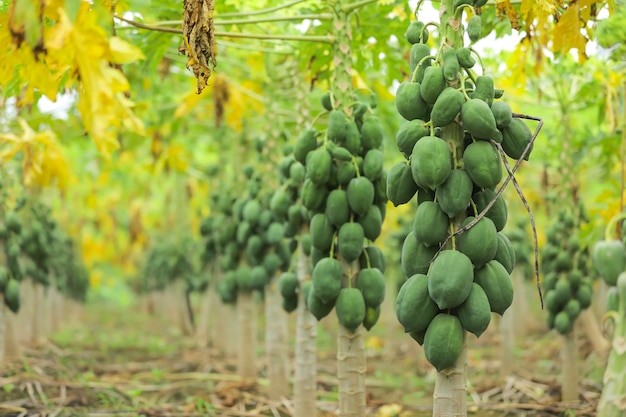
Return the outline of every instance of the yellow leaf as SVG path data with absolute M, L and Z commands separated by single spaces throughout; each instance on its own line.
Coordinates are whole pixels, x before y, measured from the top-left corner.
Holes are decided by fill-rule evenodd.
M 135 61 L 141 59 L 145 58 L 143 54 L 140 49 L 132 45 L 118 37 L 113 36 L 109 40 L 110 61 L 119 64 L 123 64 Z
M 579 61 L 583 60 L 584 62 L 585 56 L 586 40 L 581 33 L 582 23 L 579 17 L 579 5 L 571 2 L 568 8 L 554 27 L 552 35 L 553 35 L 553 51 L 558 52 L 566 53 L 573 49 L 577 49 L 579 52 Z

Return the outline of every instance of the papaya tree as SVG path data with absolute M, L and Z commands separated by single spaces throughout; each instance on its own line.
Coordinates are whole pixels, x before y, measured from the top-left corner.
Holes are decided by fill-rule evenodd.
M 406 121 L 397 132 L 396 144 L 406 160 L 395 165 L 389 172 L 387 185 L 389 197 L 396 206 L 417 198 L 412 230 L 404 241 L 401 256 L 402 273 L 408 278 L 401 287 L 396 302 L 397 317 L 407 333 L 423 346 L 426 359 L 437 369 L 432 416 L 467 415 L 466 392 L 466 348 L 468 332 L 478 337 L 488 328 L 493 313 L 503 315 L 513 302 L 513 288 L 510 276 L 514 266 L 513 248 L 509 241 L 501 236 L 507 221 L 507 207 L 502 192 L 523 160 L 528 158 L 535 136 L 524 119 L 540 119 L 513 113 L 506 101 L 500 99 L 504 93 L 482 66 L 480 57 L 471 46 L 484 35 L 480 13 L 485 2 L 464 2 L 442 1 L 439 23 L 414 21 L 409 24 L 404 37 L 411 45 L 408 78 L 399 85 L 396 94 L 396 110 Z M 428 44 L 432 27 L 437 27 L 439 35 L 434 52 Z M 518 160 L 512 169 L 506 158 Z

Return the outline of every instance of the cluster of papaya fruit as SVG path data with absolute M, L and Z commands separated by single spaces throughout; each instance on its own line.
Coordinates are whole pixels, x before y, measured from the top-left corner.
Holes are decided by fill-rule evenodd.
M 575 321 L 583 310 L 589 307 L 592 301 L 592 284 L 589 278 L 589 267 L 590 257 L 587 249 L 582 246 L 577 232 L 580 225 L 573 213 L 569 210 L 565 209 L 560 211 L 555 222 L 546 232 L 546 243 L 541 252 L 541 270 L 543 274 L 542 287 L 545 292 L 545 302 L 548 313 L 548 326 L 555 329 L 562 335 L 568 334 L 573 328 Z
M 594 268 L 600 276 L 609 287 L 606 297 L 606 307 L 607 311 L 618 311 L 619 305 L 619 290 L 617 284 L 618 278 L 621 273 L 626 272 L 626 244 L 624 243 L 626 239 L 626 234 L 624 234 L 625 239 L 611 239 L 607 237 L 606 239 L 598 242 L 594 245 L 592 252 L 592 260 Z M 626 232 L 626 224 L 622 224 L 622 233 Z
M 326 316 L 335 308 L 339 323 L 348 330 L 354 331 L 362 324 L 368 330 L 377 322 L 380 312 L 380 306 L 385 296 L 384 259 L 381 250 L 372 243 L 380 236 L 387 202 L 386 189 L 386 173 L 383 167 L 383 155 L 382 151 L 383 131 L 379 120 L 373 113 L 374 104 L 354 99 L 351 117 L 342 109 L 334 108 L 330 93 L 322 96 L 322 104 L 328 114 L 326 132 L 311 128 L 304 130 L 295 142 L 290 174 L 293 166 L 304 167 L 304 179 L 300 193 L 300 202 L 307 212 L 310 233 L 302 239 L 304 252 L 311 256 L 313 265 L 312 279 L 300 288 L 308 310 L 319 320 Z M 293 278 L 286 282 L 293 283 Z
M 244 171 L 248 181 L 248 194 L 236 200 L 229 211 L 232 219 L 222 228 L 221 243 L 224 248 L 222 255 L 222 268 L 226 273 L 218 285 L 218 291 L 223 302 L 235 302 L 238 291 L 247 292 L 254 291 L 263 292 L 265 287 L 278 272 L 286 269 L 290 263 L 295 241 L 288 241 L 284 239 L 286 226 L 280 219 L 276 217 L 271 207 L 272 194 L 262 193 L 260 185 L 262 179 L 261 175 L 256 175 L 251 166 L 247 166 Z
M 532 279 L 533 275 L 533 245 L 527 229 L 525 220 L 521 220 L 514 227 L 507 229 L 506 236 L 511 242 L 515 256 L 516 261 L 515 266 L 522 269 L 523 275 L 525 279 Z
M 412 230 L 404 240 L 401 256 L 402 271 L 408 278 L 399 290 L 396 306 L 397 317 L 407 333 L 423 346 L 427 360 L 439 371 L 453 366 L 461 354 L 465 330 L 479 336 L 488 328 L 492 312 L 502 315 L 513 301 L 513 290 L 510 275 L 515 264 L 515 254 L 512 244 L 502 232 L 507 220 L 507 205 L 495 189 L 504 177 L 498 144 L 511 159 L 527 158 L 531 145 L 532 133 L 524 121 L 514 116 L 509 104 L 498 100 L 504 92 L 494 88 L 494 79 L 488 74 L 477 76 L 474 70 L 476 52 L 466 47 L 453 48 L 443 35 L 440 51 L 433 52 L 427 42 L 429 37 L 428 26 L 416 20 L 410 24 L 405 34 L 407 41 L 412 44 L 410 52 L 411 79 L 400 84 L 396 94 L 396 110 L 406 121 L 397 132 L 396 145 L 406 160 L 397 163 L 389 171 L 387 186 L 389 198 L 395 206 L 408 203 L 417 194 L 417 204 Z M 480 17 L 475 15 L 461 32 L 467 32 L 472 43 L 481 37 Z M 489 204 L 493 204 L 482 218 L 477 217 Z
M 0 288 L 4 295 L 4 304 L 14 313 L 18 312 L 20 307 L 20 287 L 19 283 L 24 277 L 20 258 L 22 253 L 21 242 L 21 236 L 23 231 L 23 227 L 21 219 L 16 210 L 5 211 L 4 224 L 0 225 L 0 238 L 3 244 L 5 260 L 5 266 L 0 266 Z

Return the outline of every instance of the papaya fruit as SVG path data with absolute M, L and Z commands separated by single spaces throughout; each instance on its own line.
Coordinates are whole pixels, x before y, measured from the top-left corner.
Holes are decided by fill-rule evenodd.
M 569 333 L 572 329 L 573 323 L 566 311 L 561 311 L 556 314 L 554 322 L 554 327 L 560 334 L 564 335 Z
M 384 209 L 380 209 L 380 207 L 386 208 L 386 205 L 388 201 L 387 194 L 387 186 L 386 188 L 387 180 L 387 172 L 383 170 L 383 171 L 379 178 L 373 181 L 374 189 L 374 202 L 379 208 L 383 219 L 386 212 Z
M 321 208 L 325 201 L 328 193 L 328 188 L 324 185 L 320 185 L 313 183 L 310 179 L 306 179 L 303 184 L 301 192 L 301 201 L 304 207 L 311 211 L 315 211 Z
M 378 149 L 371 149 L 367 151 L 363 160 L 363 175 L 364 175 L 373 182 L 380 178 L 383 174 L 383 169 L 384 157 L 382 152 Z
M 284 312 L 290 313 L 296 310 L 298 306 L 298 298 L 297 294 L 289 297 L 283 297 L 282 302 L 282 308 L 286 311 Z
M 457 307 L 466 300 L 471 289 L 474 275 L 472 261 L 464 254 L 455 250 L 442 250 L 432 262 L 427 272 L 428 280 L 428 291 L 431 297 L 441 310 Z
M 495 97 L 494 82 L 492 77 L 488 75 L 481 75 L 476 78 L 474 93 L 470 94 L 470 98 L 479 99 L 486 102 L 490 106 L 491 106 Z
M 497 231 L 503 230 L 506 225 L 508 217 L 508 210 L 504 199 L 501 194 L 497 198 L 491 208 L 487 211 L 486 216 L 493 221 Z M 476 207 L 477 212 L 481 213 L 496 196 L 496 192 L 490 189 L 486 189 L 476 193 L 471 197 Z
M 380 210 L 376 205 L 372 205 L 368 211 L 364 216 L 359 216 L 358 223 L 362 226 L 364 233 L 365 238 L 371 241 L 375 240 L 380 236 L 382 229 L 382 221 L 383 223 L 382 215 Z
M 329 92 L 325 92 L 321 97 L 320 100 L 323 108 L 327 111 L 332 111 L 333 109 L 332 105 L 331 96 Z
M 497 101 L 499 102 L 494 102 L 491 106 L 491 111 L 493 115 L 498 129 L 504 129 L 509 125 L 512 120 L 512 109 L 507 103 L 502 101 Z
M 474 275 L 474 282 L 480 285 L 487 295 L 490 305 L 491 311 L 501 315 L 509 308 L 513 300 L 513 286 L 509 275 L 503 265 L 496 261 L 492 260 L 480 268 L 476 269 Z
M 231 304 L 236 302 L 237 296 L 237 282 L 236 277 L 234 271 L 230 271 L 225 274 L 223 279 L 218 282 L 217 289 L 219 297 L 222 302 L 226 304 Z
M 400 128 L 396 136 L 396 145 L 406 158 L 410 157 L 416 142 L 421 138 L 429 135 L 430 131 L 423 120 L 416 119 L 404 123 Z
M 582 310 L 579 301 L 575 298 L 571 298 L 566 304 L 564 310 L 568 315 L 571 321 L 573 322 L 577 319 L 580 314 L 581 310 Z
M 332 226 L 339 227 L 350 220 L 350 209 L 346 191 L 341 189 L 334 189 L 329 194 L 326 201 L 326 208 L 325 213 L 328 220 Z
M 576 292 L 576 298 L 580 304 L 582 309 L 586 309 L 591 305 L 592 301 L 592 293 L 593 293 L 592 289 L 591 284 L 586 283 L 579 286 Z
M 404 240 L 401 253 L 401 266 L 403 273 L 407 278 L 416 274 L 426 274 L 428 270 L 431 261 L 437 252 L 438 248 L 434 246 L 427 247 L 416 239 L 413 231 L 411 231 Z
M 9 277 L 9 272 L 6 267 L 2 266 L 0 266 L 0 293 L 4 293 L 6 287 L 10 278 Z
M 469 145 L 465 150 L 463 154 L 463 161 L 465 170 L 474 184 L 481 188 L 495 188 L 502 178 L 502 164 L 498 153 L 496 149 L 491 143 L 484 141 L 478 141 Z
M 444 183 L 436 189 L 435 194 L 438 203 L 444 212 L 451 218 L 453 218 L 465 211 L 470 205 L 473 188 L 473 182 L 465 171 L 461 169 L 455 169 L 450 172 L 448 177 Z
M 351 162 L 341 162 L 337 164 L 337 181 L 338 185 L 344 187 L 349 183 L 351 179 L 356 177 L 356 169 L 355 165 Z
M 254 258 L 260 258 L 263 253 L 264 243 L 262 238 L 258 235 L 251 235 L 246 244 L 246 256 Z
M 491 311 L 488 298 L 481 286 L 475 283 L 472 283 L 472 288 L 466 300 L 457 308 L 456 313 L 463 328 L 478 337 L 488 328 L 491 318 Z
M 439 313 L 439 309 L 429 295 L 428 290 L 428 280 L 426 275 L 422 274 L 415 274 L 402 284 L 396 298 L 396 317 L 407 333 L 424 331 L 428 326 L 434 317 Z
M 237 225 L 237 229 L 236 242 L 242 245 L 247 243 L 248 239 L 252 236 L 253 232 L 251 225 L 247 221 L 243 221 Z
M 467 33 L 469 38 L 471 42 L 475 42 L 482 38 L 482 20 L 480 15 L 474 14 L 469 20 L 467 26 Z
M 425 333 L 423 346 L 426 359 L 440 372 L 453 366 L 460 356 L 463 348 L 463 329 L 459 319 L 455 316 L 444 313 L 439 313 L 430 323 Z
M 357 155 L 360 151 L 361 147 L 361 136 L 358 126 L 354 120 L 350 120 L 347 122 L 346 133 L 346 139 L 340 144 L 344 147 L 353 155 Z
M 262 291 L 265 285 L 269 283 L 270 277 L 266 269 L 262 265 L 258 265 L 250 268 L 250 276 L 248 284 L 248 290 L 257 290 Z
M 469 69 L 473 67 L 476 63 L 476 61 L 472 55 L 470 48 L 462 47 L 457 49 L 456 53 L 458 61 L 461 67 L 465 69 Z
M 318 321 L 327 316 L 332 311 L 335 306 L 335 300 L 330 301 L 327 303 L 322 302 L 318 296 L 316 287 L 314 283 L 312 283 L 306 298 L 306 306 L 309 311 Z
M 347 188 L 347 196 L 349 205 L 351 210 L 359 215 L 365 215 L 368 211 L 374 201 L 374 195 L 375 191 L 373 183 L 366 177 L 362 176 L 351 179 Z
M 442 55 L 443 65 L 443 71 L 444 77 L 446 81 L 451 82 L 458 78 L 458 74 L 460 70 L 460 64 L 458 59 L 456 50 L 453 48 L 449 48 L 444 51 Z
M 426 44 L 429 37 L 429 33 L 427 28 L 424 28 L 424 23 L 419 21 L 415 21 L 410 23 L 406 30 L 404 35 L 407 41 L 411 44 L 415 44 L 419 43 Z
M 337 240 L 337 249 L 339 254 L 346 262 L 351 262 L 359 258 L 363 250 L 364 232 L 363 228 L 359 223 L 349 222 L 344 224 L 339 228 Z
M 410 67 L 411 81 L 422 83 L 424 77 L 424 73 L 425 69 L 431 66 L 431 59 L 426 59 L 421 63 L 418 69 L 418 63 L 431 54 L 430 47 L 424 43 L 416 43 L 411 46 L 410 53 Z
M 328 141 L 325 143 L 326 149 L 333 159 L 337 161 L 344 161 L 342 162 L 352 161 L 353 156 L 349 150 L 331 141 Z
M 502 135 L 503 137 L 501 145 L 506 155 L 513 159 L 518 160 L 522 157 L 525 150 L 532 138 L 533 133 L 532 132 L 525 122 L 518 118 L 513 118 L 507 127 L 502 129 Z M 531 147 L 523 159 L 528 161 L 530 152 L 532 151 L 532 144 Z
M 423 80 L 420 85 L 420 95 L 425 103 L 432 106 L 446 87 L 446 81 L 444 75 L 444 71 L 443 67 L 437 66 L 430 66 L 425 69 Z
M 355 286 L 357 288 L 361 291 L 364 300 L 367 307 L 375 308 L 381 305 L 385 296 L 385 281 L 383 273 L 377 268 L 368 268 L 364 269 L 361 269 L 357 275 Z
M 498 239 L 497 231 L 492 221 L 486 217 L 482 217 L 474 226 L 457 236 L 457 246 L 458 250 L 466 255 L 471 261 L 476 268 L 479 268 L 488 262 L 494 259 L 497 251 Z M 462 226 L 464 227 L 474 220 L 474 217 L 469 216 L 463 221 Z
M 498 240 L 496 253 L 494 259 L 503 265 L 509 274 L 511 274 L 515 266 L 516 262 L 516 258 L 515 251 L 512 244 L 506 235 L 501 232 L 497 232 L 497 238 Z
M 411 158 L 411 168 L 414 180 L 418 178 L 421 183 L 427 188 L 434 190 L 446 181 L 452 169 L 452 154 L 446 141 L 440 138 L 433 136 L 427 136 L 420 139 L 414 146 Z
M 409 202 L 416 193 L 419 188 L 413 179 L 411 167 L 404 162 L 398 162 L 391 167 L 387 176 L 387 196 L 394 206 L 395 207 Z
M 437 203 L 430 201 L 426 201 L 418 205 L 414 216 L 413 227 L 413 231 L 416 238 L 425 245 L 429 246 L 441 244 L 446 238 L 448 234 L 449 224 L 449 218 L 441 209 Z
M 360 137 L 361 145 L 364 150 L 375 149 L 379 148 L 382 144 L 383 138 L 383 131 L 382 126 L 378 117 L 368 114 L 363 117 L 363 124 L 361 125 L 360 132 L 361 136 Z
M 244 204 L 243 209 L 242 216 L 243 220 L 247 221 L 253 228 L 258 224 L 263 210 L 261 205 L 259 201 L 255 199 L 250 199 Z
M 414 82 L 402 82 L 397 89 L 395 101 L 397 111 L 403 118 L 409 121 L 417 119 L 426 119 L 429 111 L 428 106 L 420 94 L 420 83 Z
M 461 121 L 462 119 L 464 129 L 468 131 L 471 135 L 478 139 L 488 140 L 492 138 L 497 130 L 495 118 L 488 104 L 482 100 L 477 98 L 473 98 L 463 103 L 461 110 Z
M 317 131 L 313 129 L 305 129 L 300 135 L 296 141 L 294 148 L 294 156 L 296 160 L 302 164 L 305 164 L 308 153 L 316 149 L 317 149 Z
M 560 308 L 564 307 L 568 300 L 572 298 L 573 296 L 572 290 L 569 281 L 563 277 L 558 279 L 556 283 L 554 288 L 555 292 L 555 299 L 557 304 Z
M 312 246 L 321 251 L 329 251 L 332 245 L 334 234 L 334 229 L 328 217 L 322 213 L 316 213 L 311 219 L 309 228 L 310 232 Z
M 273 194 L 270 203 L 270 209 L 272 213 L 276 218 L 280 219 L 284 219 L 291 204 L 291 199 L 288 193 L 285 189 L 277 189 Z
M 315 290 L 316 296 L 322 303 L 329 303 L 334 301 L 338 296 L 341 288 L 342 270 L 341 264 L 337 259 L 326 257 L 319 260 L 312 270 L 312 280 Z
M 366 312 L 366 305 L 360 290 L 356 288 L 342 288 L 336 301 L 335 306 L 335 311 L 340 325 L 353 332 L 359 327 L 365 318 Z
M 380 316 L 381 312 L 381 310 L 380 306 L 375 308 L 367 307 L 366 308 L 365 318 L 364 318 L 362 323 L 365 329 L 369 331 L 377 322 Z
M 271 222 L 267 229 L 266 242 L 269 244 L 276 244 L 280 242 L 284 237 L 285 229 L 285 225 L 281 222 Z
M 608 241 L 604 240 L 596 243 L 592 250 L 592 261 L 596 270 L 603 280 L 610 286 L 615 286 L 617 283 L 617 279 L 620 273 L 626 271 L 626 251 L 623 243 L 619 240 L 614 240 Z
M 616 286 L 611 286 L 608 290 L 606 296 L 606 308 L 607 312 L 610 311 L 618 311 L 619 309 L 619 295 L 618 290 Z M 579 304 L 580 306 L 580 301 Z
M 7 307 L 11 312 L 16 313 L 19 311 L 21 302 L 20 295 L 20 286 L 18 281 L 14 279 L 9 279 L 4 290 L 4 302 Z
M 460 112 L 466 97 L 458 90 L 451 87 L 446 87 L 437 98 L 431 111 L 431 120 L 434 127 L 442 127 L 446 126 L 454 121 L 456 117 Z
M 299 186 L 304 180 L 306 175 L 306 171 L 304 165 L 298 161 L 294 161 L 290 166 L 289 171 L 289 175 L 290 183 L 295 186 Z
M 319 148 L 311 152 L 310 152 L 306 162 L 306 177 L 314 183 L 318 185 L 324 185 L 329 181 L 331 173 L 332 157 L 330 153 L 324 148 Z
M 339 143 L 343 142 L 346 138 L 347 132 L 347 124 L 346 117 L 343 111 L 339 110 L 331 110 L 328 115 L 327 130 L 327 138 L 335 143 Z

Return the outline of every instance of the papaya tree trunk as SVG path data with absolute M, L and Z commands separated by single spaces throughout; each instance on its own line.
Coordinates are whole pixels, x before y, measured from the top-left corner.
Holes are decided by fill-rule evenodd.
M 252 292 L 239 292 L 237 299 L 237 312 L 239 336 L 238 339 L 238 365 L 237 367 L 239 375 L 245 380 L 249 382 L 256 381 L 256 358 L 257 336 L 257 321 L 254 297 Z
M 503 379 L 513 374 L 515 358 L 514 360 L 515 332 L 515 327 L 521 325 L 521 320 L 517 319 L 515 308 L 509 308 L 498 321 L 500 333 L 500 370 L 500 375 Z
M 31 326 L 32 330 L 30 340 L 31 343 L 35 344 L 39 343 L 42 336 L 42 326 L 41 315 L 43 307 L 43 286 L 33 281 L 32 284 L 32 296 L 33 306 L 32 304 Z
M 13 313 L 6 307 L 3 304 L 0 308 L 4 311 L 5 322 L 4 345 L 4 356 L 6 360 L 19 357 L 21 353 L 20 344 L 17 335 L 16 330 L 16 326 L 18 323 L 18 319 L 17 315 Z
M 598 406 L 597 417 L 621 417 L 625 415 L 626 411 L 626 319 L 626 272 L 622 272 L 619 276 L 617 282 L 619 301 L 618 314 L 611 316 L 615 323 L 609 356 L 603 380 L 603 387 L 601 397 Z
M 520 267 L 515 267 L 512 272 L 511 277 L 514 287 L 514 293 L 515 295 L 512 306 L 507 312 L 512 311 L 514 318 L 515 316 L 513 329 L 515 340 L 519 340 L 523 339 L 527 331 L 527 327 L 528 320 L 523 319 L 528 317 L 528 304 L 526 278 L 524 274 L 524 269 Z
M 317 371 L 317 322 L 315 318 L 307 309 L 301 293 L 297 310 L 294 384 L 294 417 L 313 417 L 317 416 L 316 401 Z M 310 276 L 310 258 L 305 255 L 301 245 L 299 243 L 297 257 L 297 274 L 301 289 Z
M 201 296 L 201 303 L 199 316 L 197 321 L 196 332 L 196 340 L 199 347 L 208 347 L 211 341 L 211 334 L 210 327 L 212 323 L 211 316 L 211 310 L 214 306 L 212 294 L 215 292 L 215 283 L 214 279 L 216 266 L 213 263 L 209 269 L 205 272 L 210 275 L 210 284 Z
M 5 342 L 7 322 L 7 314 L 6 309 L 4 306 L 4 302 L 3 295 L 0 294 L 0 365 L 3 361 L 5 356 Z
M 277 400 L 289 397 L 289 384 L 288 373 L 289 363 L 287 335 L 288 331 L 287 327 L 287 315 L 282 306 L 282 298 L 279 292 L 277 283 L 279 272 L 265 288 L 265 322 L 266 326 L 265 333 L 266 354 L 267 362 L 267 374 L 269 381 L 269 388 L 268 392 L 270 400 Z
M 339 417 L 361 417 L 366 415 L 366 394 L 365 387 L 366 359 L 364 341 L 364 330 L 360 325 L 354 333 L 339 324 L 338 335 L 337 358 L 338 391 L 339 393 Z
M 453 367 L 437 373 L 433 398 L 433 417 L 467 417 L 467 385 L 466 381 L 467 377 L 466 367 L 467 347 L 464 341 L 463 350 Z
M 591 309 L 587 308 L 580 313 L 580 321 L 589 341 L 590 341 L 595 352 L 604 352 L 610 348 L 610 344 L 603 335 L 596 317 Z
M 574 325 L 572 331 L 563 336 L 562 337 L 561 364 L 562 370 L 562 396 L 561 400 L 564 402 L 569 402 L 578 401 L 579 389 L 578 345 L 577 340 L 577 329 Z

